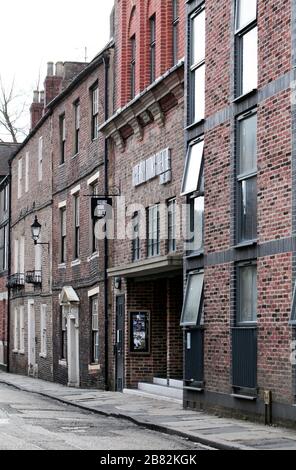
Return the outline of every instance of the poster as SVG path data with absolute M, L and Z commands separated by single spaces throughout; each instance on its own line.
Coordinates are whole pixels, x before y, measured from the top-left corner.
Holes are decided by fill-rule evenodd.
M 140 353 L 145 353 L 149 352 L 149 312 L 131 312 L 131 352 Z

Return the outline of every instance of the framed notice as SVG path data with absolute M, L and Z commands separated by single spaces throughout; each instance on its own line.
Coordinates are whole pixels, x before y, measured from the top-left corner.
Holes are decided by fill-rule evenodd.
M 150 337 L 150 312 L 145 311 L 139 312 L 130 312 L 130 351 L 133 353 L 149 353 Z

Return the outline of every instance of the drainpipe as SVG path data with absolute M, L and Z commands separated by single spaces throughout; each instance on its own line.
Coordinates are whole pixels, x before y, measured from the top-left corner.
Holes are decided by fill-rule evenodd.
M 11 161 L 9 161 L 9 174 L 8 178 L 9 190 L 9 212 L 8 233 L 8 276 L 7 281 L 11 275 Z M 7 372 L 10 372 L 10 321 L 11 317 L 10 310 L 10 303 L 11 291 L 9 285 L 7 288 L 8 293 L 7 306 L 7 361 L 6 368 Z
M 109 266 L 108 254 L 109 248 L 108 238 L 105 236 L 104 243 L 104 304 L 105 326 L 105 390 L 108 391 L 109 389 L 109 339 L 108 335 L 109 333 L 109 317 L 108 313 L 109 309 L 109 296 L 108 287 L 109 289 L 108 275 L 107 271 Z M 108 85 L 109 71 L 109 56 L 104 56 L 103 58 L 105 70 L 105 121 L 107 121 L 109 114 L 109 89 Z M 105 136 L 104 147 L 104 191 L 105 195 L 109 195 L 108 172 L 108 140 Z

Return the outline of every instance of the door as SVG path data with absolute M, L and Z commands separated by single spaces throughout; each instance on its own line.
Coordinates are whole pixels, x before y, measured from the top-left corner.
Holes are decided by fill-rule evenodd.
M 124 334 L 125 312 L 125 296 L 124 295 L 116 297 L 116 341 L 115 345 L 116 363 L 116 391 L 122 392 L 124 387 Z
M 29 300 L 28 305 L 28 374 L 34 376 L 36 373 L 36 343 L 35 322 L 35 313 L 34 302 Z
M 72 316 L 70 312 L 70 316 L 68 316 L 67 326 L 68 338 L 68 386 L 73 387 L 80 387 L 79 357 L 79 330 L 78 326 L 76 322 L 76 317 Z
M 186 386 L 201 388 L 203 387 L 204 377 L 204 332 L 203 328 L 197 328 L 197 329 L 186 330 L 185 353 L 185 382 Z

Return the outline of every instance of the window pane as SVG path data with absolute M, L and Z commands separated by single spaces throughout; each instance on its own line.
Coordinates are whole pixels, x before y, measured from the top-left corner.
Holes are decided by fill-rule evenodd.
M 188 280 L 185 299 L 183 309 L 181 321 L 181 326 L 196 326 L 198 321 L 199 314 L 202 301 L 202 296 L 204 280 L 204 274 L 191 274 Z
M 193 218 L 194 216 L 193 225 L 193 248 L 192 246 L 193 251 L 199 251 L 203 248 L 204 236 L 204 197 L 197 197 L 199 198 L 194 199 L 193 206 L 194 204 L 193 213 Z
M 254 177 L 241 182 L 241 196 L 241 232 L 240 241 L 256 240 L 257 236 L 257 179 L 258 178 Z
M 256 19 L 257 15 L 257 0 L 237 0 L 237 29 L 240 29 L 248 24 L 252 21 Z
M 257 88 L 258 82 L 258 47 L 257 26 L 244 35 L 242 39 L 243 42 L 242 47 L 242 88 L 241 93 L 244 94 L 253 90 Z
M 250 117 L 242 120 L 239 124 L 240 155 L 240 165 L 239 172 L 240 174 L 249 173 L 257 170 L 257 115 L 255 114 Z
M 205 60 L 205 9 L 202 12 L 193 18 L 192 23 L 192 61 L 191 65 L 197 64 Z
M 198 190 L 198 185 L 200 178 L 204 146 L 204 140 L 190 146 L 188 150 L 187 160 L 186 161 L 183 179 L 182 190 L 182 195 L 192 193 Z
M 238 319 L 239 323 L 243 323 L 256 322 L 257 320 L 257 270 L 255 266 L 248 266 L 239 268 L 239 290 L 240 310 Z
M 296 322 L 296 285 L 295 283 L 293 298 L 292 305 L 291 320 L 292 322 Z
M 193 122 L 197 122 L 204 118 L 205 114 L 205 65 L 202 65 L 193 72 L 193 95 L 194 93 L 193 109 L 192 113 L 193 117 Z

